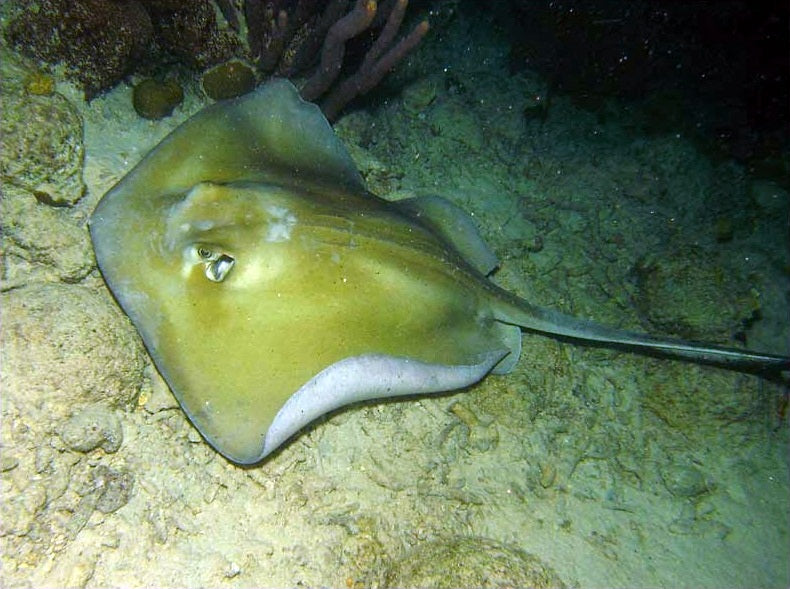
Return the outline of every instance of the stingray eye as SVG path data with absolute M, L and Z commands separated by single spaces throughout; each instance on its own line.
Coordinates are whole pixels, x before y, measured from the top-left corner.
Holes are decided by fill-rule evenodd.
M 220 282 L 224 281 L 235 264 L 235 258 L 229 255 L 216 250 L 209 246 L 198 245 L 193 247 L 192 252 L 192 260 L 199 262 L 204 264 L 206 278 L 213 282 Z
M 229 255 L 223 254 L 218 254 L 215 259 L 206 264 L 205 274 L 208 279 L 213 282 L 223 282 L 235 264 L 235 259 Z
M 210 250 L 206 248 L 202 247 L 198 247 L 196 251 L 198 257 L 204 260 L 211 260 L 216 257 L 214 253 Z

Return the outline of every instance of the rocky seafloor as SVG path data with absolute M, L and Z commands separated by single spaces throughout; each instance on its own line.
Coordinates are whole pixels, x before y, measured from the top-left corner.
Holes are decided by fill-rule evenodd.
M 153 124 L 136 117 L 126 83 L 86 104 L 72 86 L 59 78 L 53 94 L 33 95 L 24 83 L 39 66 L 2 49 L 2 238 L 0 519 L 1 585 L 14 587 L 507 586 L 788 586 L 788 426 L 783 387 L 758 377 L 709 367 L 575 345 L 525 333 L 523 355 L 515 371 L 454 394 L 350 407 L 314 424 L 274 457 L 251 469 L 233 466 L 212 450 L 193 429 L 152 365 L 131 323 L 118 308 L 96 268 L 86 222 L 101 195 L 164 135 L 206 102 L 193 87 L 172 117 Z M 392 198 L 419 193 L 439 193 L 471 212 L 502 263 L 493 280 L 533 302 L 619 326 L 731 344 L 736 332 L 755 348 L 787 353 L 787 192 L 775 179 L 751 177 L 737 161 L 711 159 L 680 133 L 645 134 L 639 114 L 611 105 L 603 117 L 556 96 L 548 112 L 527 117 L 547 83 L 535 74 L 509 75 L 497 45 L 479 42 L 446 69 L 417 68 L 405 87 L 371 110 L 351 112 L 336 124 L 373 191 Z M 431 58 L 443 57 L 438 41 Z

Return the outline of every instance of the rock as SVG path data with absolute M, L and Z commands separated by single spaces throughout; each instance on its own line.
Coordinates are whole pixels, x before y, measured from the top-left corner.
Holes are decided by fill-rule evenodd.
M 123 431 L 119 419 L 112 411 L 100 406 L 89 406 L 71 417 L 62 429 L 60 435 L 64 443 L 73 450 L 86 453 L 100 447 L 106 452 L 113 453 L 120 448 L 123 438 Z
M 732 241 L 735 229 L 732 218 L 728 216 L 719 216 L 714 223 L 714 234 L 717 242 L 722 243 Z
M 116 511 L 125 505 L 131 497 L 134 485 L 134 477 L 133 473 L 125 469 L 116 469 L 108 467 L 104 465 L 98 465 L 94 471 L 94 481 L 98 495 L 95 506 L 96 510 L 106 514 Z
M 40 202 L 59 206 L 72 206 L 83 196 L 85 189 L 82 174 L 84 155 L 82 120 L 70 102 L 60 94 L 41 96 L 22 93 L 8 92 L 3 95 L 3 115 L 0 119 L 0 172 L 5 182 L 21 187 L 33 193 Z
M 717 260 L 695 248 L 687 248 L 682 251 L 671 252 L 641 260 L 635 269 L 637 279 L 636 306 L 653 330 L 657 329 L 664 333 L 688 339 L 731 344 L 735 335 L 743 331 L 759 310 L 759 296 L 748 286 L 749 280 L 737 276 L 735 269 L 727 264 L 725 260 Z
M 30 484 L 23 493 L 7 493 L 4 488 L 0 508 L 0 537 L 15 535 L 23 536 L 29 533 L 36 525 L 37 521 L 47 502 L 47 493 L 43 484 Z
M 418 114 L 433 103 L 436 99 L 442 82 L 441 78 L 434 76 L 420 79 L 403 90 L 402 96 L 404 108 L 411 114 Z
M 787 190 L 781 187 L 778 183 L 759 178 L 752 181 L 749 186 L 749 193 L 750 197 L 758 209 L 764 214 L 768 216 L 786 216 L 787 212 L 790 207 L 790 196 Z
M 673 495 L 680 497 L 694 497 L 710 490 L 711 486 L 701 471 L 692 465 L 672 464 L 663 468 L 661 472 L 662 479 L 667 490 Z
M 42 202 L 59 206 L 68 206 L 78 202 L 85 190 L 82 174 L 84 156 L 82 120 L 73 105 L 63 96 L 54 92 L 54 78 L 42 72 L 34 62 L 11 51 L 6 46 L 0 46 L 0 94 L 2 98 L 2 116 L 0 120 L 0 175 L 3 179 L 4 194 L 13 186 L 26 190 Z
M 537 557 L 521 550 L 484 538 L 459 537 L 446 540 L 435 540 L 419 545 L 402 559 L 394 563 L 386 574 L 387 586 L 398 587 L 424 587 L 445 588 L 468 587 L 489 588 L 512 587 L 528 587 L 541 588 L 566 586 L 554 571 Z
M 207 67 L 227 60 L 232 56 L 241 54 L 242 45 L 238 38 L 229 31 L 220 28 L 215 7 L 209 0 L 192 0 L 188 2 L 175 2 L 168 0 L 141 0 L 151 15 L 158 44 L 166 51 L 175 56 L 189 68 L 201 70 Z
M 10 43 L 21 51 L 46 62 L 65 64 L 68 74 L 82 85 L 89 100 L 99 93 L 112 87 L 130 71 L 148 47 L 153 30 L 149 15 L 137 0 L 119 2 L 112 0 L 38 0 L 36 10 L 26 8 L 13 16 L 6 31 L 6 37 Z
M 126 408 L 134 402 L 142 384 L 144 356 L 139 338 L 130 323 L 108 296 L 81 286 L 60 284 L 47 284 L 16 289 L 2 294 L 0 301 L 0 334 L 3 344 L 0 348 L 0 361 L 3 367 L 0 380 L 5 401 L 14 405 L 28 426 L 43 431 L 55 431 L 76 411 L 99 404 L 107 408 Z
M 5 286 L 14 285 L 17 281 L 15 276 L 17 267 L 21 267 L 19 282 L 24 282 L 41 267 L 43 275 L 36 278 L 76 282 L 84 278 L 96 266 L 87 228 L 72 217 L 67 210 L 42 205 L 30 191 L 8 183 L 3 190 L 3 198 L 0 202 L 0 227 L 2 231 L 1 241 L 4 254 L 3 282 Z
M 13 459 L 5 464 L 0 487 L 0 553 L 15 555 L 14 562 L 23 563 L 28 574 L 62 548 L 64 539 L 73 539 L 84 528 L 94 510 L 109 514 L 127 502 L 133 490 L 133 476 L 119 467 L 91 466 L 96 457 L 77 454 L 97 447 L 111 453 L 120 447 L 123 433 L 115 411 L 133 404 L 142 383 L 144 356 L 137 334 L 106 291 L 75 285 L 56 283 L 17 288 L 0 295 L 0 393 L 2 454 Z M 19 586 L 61 585 L 49 575 L 47 583 L 39 583 L 17 576 Z M 80 473 L 87 483 L 80 485 Z

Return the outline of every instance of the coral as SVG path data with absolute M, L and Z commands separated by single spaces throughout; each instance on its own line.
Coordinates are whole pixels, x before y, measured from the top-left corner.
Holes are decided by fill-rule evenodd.
M 117 2 L 110 0 L 37 0 L 37 10 L 23 9 L 10 23 L 6 31 L 7 40 L 19 50 L 51 63 L 64 63 L 69 71 L 82 85 L 88 99 L 111 87 L 132 69 L 149 44 L 153 27 L 147 12 L 136 0 Z
M 246 0 L 245 5 L 245 18 L 248 28 L 248 41 L 251 59 L 256 62 L 261 72 L 270 73 L 275 69 L 283 53 L 287 42 L 292 38 L 299 23 L 304 15 L 304 11 L 298 9 L 293 12 L 290 19 L 287 11 L 279 6 L 283 2 L 269 2 L 265 3 L 261 0 Z
M 420 22 L 410 33 L 394 44 L 409 0 L 385 0 L 381 6 L 374 0 L 335 0 L 320 4 L 310 0 L 206 0 L 183 2 L 172 0 L 130 0 L 123 2 L 108 0 L 41 0 L 39 10 L 28 11 L 22 0 L 14 0 L 16 13 L 6 30 L 6 37 L 16 48 L 47 62 L 66 64 L 70 75 L 82 84 L 88 99 L 111 87 L 129 73 L 145 71 L 150 74 L 161 74 L 162 64 L 171 64 L 173 57 L 192 70 L 201 71 L 237 58 L 250 61 L 260 73 L 293 77 L 310 71 L 321 61 L 303 89 L 303 97 L 314 101 L 322 97 L 324 113 L 332 120 L 353 99 L 377 85 L 391 69 L 418 45 L 428 30 L 428 21 Z M 345 59 L 347 42 L 352 40 L 361 47 L 369 41 L 362 34 L 379 31 L 353 74 L 337 84 L 342 68 L 355 69 Z M 245 87 L 252 79 L 244 73 Z
M 37 10 L 31 10 L 22 2 L 18 2 L 17 13 L 5 31 L 6 38 L 18 50 L 50 63 L 64 63 L 67 67 L 68 73 L 82 85 L 88 99 L 114 86 L 126 75 L 140 68 L 146 55 L 163 59 L 172 54 L 184 64 L 195 69 L 203 69 L 243 52 L 243 46 L 235 33 L 220 30 L 213 5 L 209 0 L 196 0 L 188 3 L 163 0 L 130 0 L 122 2 L 111 0 L 39 0 Z
M 183 101 L 184 95 L 181 86 L 173 80 L 163 81 L 148 78 L 136 85 L 133 90 L 132 102 L 135 110 L 140 116 L 148 119 L 155 120 L 171 115 L 174 109 Z
M 366 54 L 357 71 L 339 84 L 326 95 L 322 102 L 322 109 L 328 118 L 334 119 L 347 104 L 358 95 L 364 94 L 378 84 L 389 71 L 417 46 L 428 31 L 429 26 L 427 21 L 422 21 L 405 37 L 394 46 L 390 47 L 399 29 L 409 0 L 397 0 L 389 13 L 385 25 L 377 38 Z M 353 10 L 334 24 L 328 31 L 323 45 L 320 64 L 316 72 L 301 89 L 302 96 L 308 100 L 313 100 L 325 94 L 337 78 L 343 65 L 346 42 L 368 28 L 377 14 L 377 3 L 373 0 L 357 0 Z
M 256 63 L 259 70 L 264 73 L 275 73 L 288 77 L 303 73 L 315 65 L 324 39 L 330 27 L 347 12 L 349 0 L 331 0 L 322 6 L 310 0 L 244 0 L 244 15 L 248 30 L 248 42 L 250 50 L 250 58 Z
M 322 103 L 322 109 L 328 118 L 333 119 L 353 99 L 359 95 L 365 94 L 378 84 L 385 76 L 419 44 L 429 29 L 428 21 L 422 21 L 406 36 L 393 47 L 390 46 L 400 26 L 407 4 L 407 0 L 398 0 L 393 8 L 381 33 L 367 53 L 358 71 L 346 79 L 330 92 Z
M 202 87 L 207 96 L 215 100 L 222 100 L 240 96 L 254 89 L 256 82 L 255 74 L 251 67 L 238 60 L 232 60 L 207 70 L 202 77 Z
M 234 5 L 234 0 L 215 0 L 215 1 L 229 27 L 238 33 L 240 29 L 240 23 L 239 14 Z
M 177 2 L 157 0 L 140 0 L 150 12 L 156 38 L 161 48 L 179 58 L 182 63 L 193 69 L 202 69 L 222 62 L 242 52 L 242 45 L 236 35 L 228 31 L 220 30 L 213 5 L 209 0 L 193 0 L 189 2 Z
M 372 24 L 378 6 L 374 0 L 357 0 L 353 10 L 335 23 L 329 30 L 326 36 L 321 54 L 321 61 L 317 70 L 302 87 L 301 94 L 306 100 L 314 100 L 325 93 L 338 76 L 343 63 L 346 42 L 368 28 Z
M 375 87 L 390 70 L 418 45 L 429 29 L 427 21 L 420 22 L 411 32 L 393 46 L 393 41 L 399 31 L 409 0 L 388 0 L 380 5 L 374 0 L 355 0 L 351 6 L 349 0 L 331 0 L 322 7 L 308 0 L 245 0 L 244 5 L 244 18 L 247 23 L 249 56 L 260 72 L 292 77 L 315 69 L 300 91 L 306 100 L 315 101 L 324 97 L 321 106 L 328 118 L 334 119 L 351 100 Z M 347 42 L 372 30 L 380 30 L 378 36 L 366 52 L 355 73 L 337 84 L 342 68 L 349 66 L 345 59 Z M 236 14 L 228 7 L 222 13 L 233 13 L 235 19 Z

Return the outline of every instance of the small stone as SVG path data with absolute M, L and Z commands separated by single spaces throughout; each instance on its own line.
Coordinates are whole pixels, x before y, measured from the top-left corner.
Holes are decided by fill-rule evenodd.
M 715 221 L 714 231 L 716 240 L 721 243 L 732 241 L 734 234 L 734 228 L 732 219 L 729 217 L 720 217 Z
M 550 487 L 555 483 L 557 473 L 556 469 L 553 464 L 547 463 L 543 463 L 540 467 L 539 484 L 545 489 Z
M 230 562 L 226 568 L 224 572 L 224 576 L 229 579 L 233 578 L 237 576 L 241 573 L 241 569 L 239 565 L 234 562 Z
M 764 215 L 785 215 L 790 205 L 790 196 L 787 190 L 783 188 L 777 183 L 770 180 L 762 179 L 757 179 L 752 181 L 749 187 L 749 195 L 756 206 Z
M 92 406 L 81 411 L 70 418 L 61 432 L 61 438 L 68 447 L 76 451 L 86 453 L 100 447 L 108 453 L 114 453 L 120 448 L 123 438 L 123 432 L 120 422 L 114 413 L 104 407 Z
M 461 402 L 455 402 L 449 409 L 455 416 L 471 429 L 479 424 L 479 420 L 473 411 Z
M 190 428 L 187 434 L 187 438 L 191 443 L 195 444 L 202 443 L 203 439 L 198 431 L 194 428 Z
M 662 470 L 661 475 L 665 486 L 672 495 L 679 497 L 692 497 L 697 496 L 710 490 L 710 485 L 701 471 L 692 465 L 670 465 Z
M 147 380 L 147 384 L 144 390 L 146 394 L 138 403 L 144 407 L 146 411 L 153 414 L 172 409 L 178 409 L 179 405 L 173 394 L 162 377 L 152 365 L 147 365 L 144 372 Z
M 6 472 L 12 470 L 18 466 L 19 462 L 17 458 L 6 454 L 4 454 L 0 459 L 0 472 Z
M 131 497 L 134 485 L 134 475 L 130 472 L 124 469 L 118 470 L 102 465 L 96 467 L 94 474 L 94 482 L 98 491 L 99 496 L 95 506 L 96 510 L 106 514 L 116 511 L 126 504 Z
M 404 89 L 403 94 L 403 103 L 406 110 L 412 113 L 418 113 L 426 108 L 435 101 L 438 94 L 440 84 L 440 80 L 434 77 L 430 77 L 418 81 Z
M 51 470 L 55 454 L 54 450 L 48 446 L 42 445 L 37 448 L 35 454 L 35 469 L 36 473 L 41 474 Z

